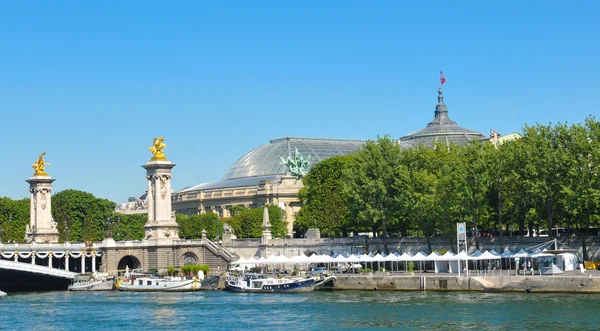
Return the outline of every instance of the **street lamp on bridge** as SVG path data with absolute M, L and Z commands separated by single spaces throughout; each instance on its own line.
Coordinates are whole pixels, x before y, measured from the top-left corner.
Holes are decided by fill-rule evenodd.
M 12 216 L 9 216 L 8 219 L 8 243 L 12 242 L 11 241 L 12 233 Z
M 106 218 L 106 223 L 105 221 L 106 229 L 106 238 L 112 238 L 113 233 L 113 225 L 115 224 L 119 224 L 120 222 L 120 217 L 115 218 L 107 217 Z M 117 233 L 117 236 L 119 236 L 119 233 Z

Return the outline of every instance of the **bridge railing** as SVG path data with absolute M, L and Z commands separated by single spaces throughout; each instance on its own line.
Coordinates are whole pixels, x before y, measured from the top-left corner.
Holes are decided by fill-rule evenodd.
M 32 243 L 28 244 L 22 243 L 14 243 L 8 244 L 4 243 L 0 243 L 0 251 L 16 251 L 14 250 L 23 251 L 31 250 L 42 251 L 46 251 L 53 250 L 51 251 L 76 250 L 83 250 L 88 248 L 85 243 L 56 243 L 46 244 Z M 92 248 L 96 249 L 100 249 L 102 247 L 101 243 L 93 243 Z

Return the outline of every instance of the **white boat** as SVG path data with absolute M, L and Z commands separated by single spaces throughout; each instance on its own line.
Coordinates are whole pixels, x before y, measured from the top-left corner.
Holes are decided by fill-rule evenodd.
M 247 273 L 239 276 L 228 276 L 225 286 L 226 290 L 234 292 L 263 293 L 269 293 L 278 292 L 282 293 L 309 292 L 314 290 L 315 284 L 315 278 L 289 278 L 269 277 L 268 275 L 262 274 Z
M 6 296 L 7 294 L 5 292 L 1 291 L 0 292 L 0 297 Z
M 115 289 L 115 281 L 114 277 L 109 277 L 108 274 L 85 273 L 83 274 L 76 275 L 71 285 L 67 286 L 69 291 L 107 291 Z
M 122 291 L 145 292 L 187 292 L 200 290 L 201 282 L 197 278 L 187 279 L 176 277 L 163 278 L 145 277 L 138 277 L 140 278 L 131 279 L 127 281 L 121 281 L 117 283 L 118 290 Z
M 114 278 L 109 278 L 107 279 L 93 279 L 76 281 L 68 287 L 68 291 L 109 291 L 115 289 L 115 283 Z

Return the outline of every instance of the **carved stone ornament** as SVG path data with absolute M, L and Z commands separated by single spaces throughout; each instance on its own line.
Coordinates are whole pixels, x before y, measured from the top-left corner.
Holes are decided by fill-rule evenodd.
M 46 190 L 41 189 L 43 190 L 40 191 L 41 197 L 41 207 L 44 211 L 46 209 L 47 203 L 47 197 Z
M 167 190 L 166 187 L 167 177 L 165 176 L 160 176 L 160 190 L 161 198 L 164 200 L 166 197 Z

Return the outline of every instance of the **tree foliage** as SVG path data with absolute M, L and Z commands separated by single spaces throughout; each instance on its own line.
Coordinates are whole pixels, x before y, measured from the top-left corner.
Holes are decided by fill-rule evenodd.
M 241 211 L 226 221 L 234 229 L 235 233 L 238 238 L 260 238 L 262 235 L 262 228 L 264 207 L 258 207 Z M 271 226 L 271 230 L 273 237 L 277 237 L 281 238 L 285 236 L 287 223 L 285 219 L 285 214 L 283 210 L 277 206 L 273 205 L 268 205 L 269 219 Z
M 304 188 L 299 191 L 298 196 L 303 204 L 302 209 L 296 214 L 296 218 L 294 224 L 295 228 L 302 232 L 311 227 L 318 227 L 323 236 L 343 236 L 347 234 L 349 225 L 348 222 L 349 216 L 346 199 L 343 190 L 343 170 L 348 164 L 350 156 L 334 156 L 314 165 L 310 172 L 303 179 Z
M 115 203 L 105 199 L 97 198 L 91 193 L 71 189 L 67 189 L 57 193 L 52 196 L 52 212 L 54 220 L 57 224 L 57 228 L 59 232 L 59 241 L 66 241 L 79 242 L 88 240 L 93 241 L 100 241 L 105 237 L 106 229 L 106 218 L 111 217 L 116 206 Z
M 588 236 L 590 227 L 600 227 L 600 123 L 591 115 L 581 124 L 556 124 L 524 126 L 521 138 L 496 146 L 486 141 L 474 141 L 465 145 L 439 144 L 431 148 L 419 147 L 403 150 L 388 136 L 367 142 L 362 148 L 344 158 L 331 158 L 314 165 L 304 180 L 305 186 L 298 194 L 304 205 L 297 214 L 296 228 L 320 227 L 326 235 L 345 235 L 351 232 L 368 231 L 386 237 L 386 230 L 403 235 L 421 235 L 427 238 L 442 233 L 451 238 L 457 222 L 467 222 L 475 235 L 482 229 L 499 232 L 513 229 L 523 231 L 528 227 L 530 235 L 541 229 L 563 227 L 575 235 Z
M 357 222 L 355 225 L 357 230 L 363 229 L 375 232 L 382 232 L 384 251 L 387 251 L 387 223 L 393 224 L 397 219 L 397 206 L 395 197 L 397 193 L 394 186 L 395 178 L 395 168 L 399 165 L 400 155 L 400 146 L 389 136 L 384 137 L 378 137 L 377 141 L 367 141 L 364 147 L 351 154 L 351 159 L 348 166 L 343 170 L 344 176 L 344 190 L 347 200 L 350 217 Z
M 180 237 L 188 239 L 198 239 L 202 238 L 202 231 L 205 230 L 208 239 L 212 240 L 220 238 L 223 232 L 223 223 L 217 214 L 208 212 L 204 214 L 187 216 L 180 214 L 176 214 L 176 220 L 180 227 Z
M 7 197 L 2 197 L 0 200 L 0 228 L 2 232 L 0 234 L 0 241 L 5 242 L 23 242 L 25 237 L 25 231 L 26 227 L 30 222 L 29 216 L 30 212 L 30 200 L 28 199 L 13 200 Z

